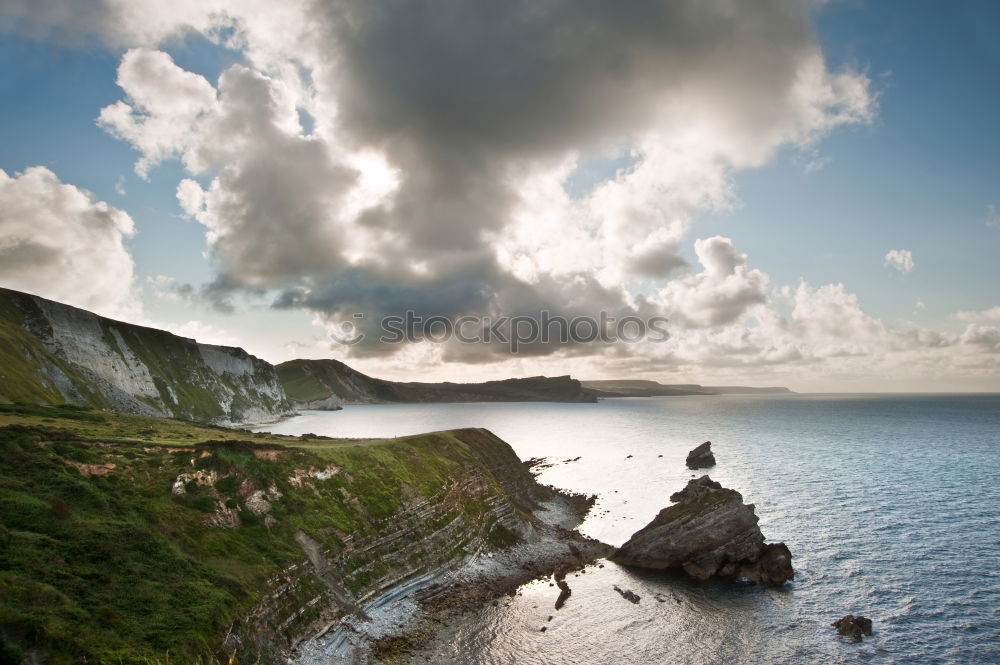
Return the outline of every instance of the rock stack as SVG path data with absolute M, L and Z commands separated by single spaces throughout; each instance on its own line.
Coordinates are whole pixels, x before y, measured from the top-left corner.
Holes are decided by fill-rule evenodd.
M 752 503 L 745 505 L 739 492 L 725 488 L 705 475 L 691 480 L 685 488 L 669 497 L 675 504 L 660 511 L 651 523 L 636 533 L 610 557 L 612 561 L 625 565 L 657 569 L 682 569 L 693 577 L 702 580 L 714 577 L 727 577 L 753 583 L 780 585 L 794 578 L 789 549 L 782 543 L 765 544 Z
M 686 464 L 688 468 L 695 469 L 709 468 L 715 465 L 716 461 L 711 450 L 711 442 L 707 441 L 690 451 L 686 459 Z

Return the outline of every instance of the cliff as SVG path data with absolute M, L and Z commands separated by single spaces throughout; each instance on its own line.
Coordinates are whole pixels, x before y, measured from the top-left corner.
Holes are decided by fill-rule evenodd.
M 431 582 L 436 574 L 473 555 L 535 540 L 543 526 L 531 512 L 554 493 L 537 484 L 509 446 L 486 430 L 469 429 L 378 441 L 291 438 L 196 426 L 191 422 L 104 413 L 79 408 L 0 405 L 0 651 L 14 662 L 93 663 L 239 662 L 284 663 L 294 646 L 338 627 L 346 620 L 364 621 L 366 604 Z
M 535 377 L 474 383 L 440 383 L 396 382 L 370 377 L 336 360 L 294 360 L 276 365 L 277 372 L 287 394 L 301 408 L 314 408 L 306 405 L 332 399 L 347 404 L 421 402 L 541 401 L 564 402 L 595 402 L 596 396 L 571 377 Z
M 58 404 L 66 403 L 154 416 L 169 416 L 221 424 L 267 421 L 292 411 L 273 366 L 237 348 L 203 344 L 162 331 L 107 319 L 87 311 L 17 291 L 0 288 L 0 401 Z

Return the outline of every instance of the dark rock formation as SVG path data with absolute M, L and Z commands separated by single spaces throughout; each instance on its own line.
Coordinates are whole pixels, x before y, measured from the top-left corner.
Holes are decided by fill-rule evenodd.
M 716 461 L 711 450 L 711 442 L 707 441 L 690 451 L 686 459 L 686 464 L 688 468 L 695 469 L 707 468 L 715 465 Z
M 867 636 L 872 636 L 872 621 L 866 617 L 862 616 L 847 615 L 842 618 L 830 624 L 835 627 L 838 633 L 849 638 L 851 642 L 857 643 L 862 641 L 862 635 Z
M 618 593 L 624 598 L 634 604 L 638 604 L 642 598 L 637 594 L 629 590 L 624 590 L 617 586 L 618 585 L 613 585 L 613 589 Z
M 560 593 L 555 603 L 555 609 L 557 610 L 561 609 L 572 592 L 565 580 L 566 572 L 565 568 L 561 568 L 555 572 L 554 577 L 556 585 L 560 589 Z
M 657 569 L 680 568 L 696 579 L 704 580 L 714 576 L 735 578 L 755 583 L 780 585 L 794 578 L 790 550 L 782 543 L 765 544 L 752 503 L 744 506 L 741 493 L 723 487 L 706 476 L 691 480 L 685 488 L 669 497 L 675 504 L 661 510 L 651 523 L 636 533 L 609 558 L 619 564 Z

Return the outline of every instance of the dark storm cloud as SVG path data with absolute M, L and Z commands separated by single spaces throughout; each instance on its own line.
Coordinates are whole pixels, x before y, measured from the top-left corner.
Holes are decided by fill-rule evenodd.
M 405 234 L 414 252 L 476 248 L 481 231 L 503 229 L 511 206 L 518 198 L 510 183 L 517 174 L 537 162 L 558 159 L 571 150 L 585 150 L 610 138 L 622 138 L 647 128 L 672 92 L 686 85 L 714 87 L 721 101 L 732 91 L 742 90 L 740 112 L 752 121 L 758 115 L 767 123 L 767 109 L 784 93 L 799 63 L 792 55 L 812 46 L 807 7 L 797 2 L 705 2 L 561 0 L 502 2 L 487 0 L 428 2 L 401 0 L 321 2 L 314 5 L 318 24 L 325 27 L 332 63 L 323 81 L 336 95 L 339 125 L 358 145 L 377 146 L 405 175 L 392 213 L 379 217 L 376 222 Z
M 623 317 L 646 318 L 660 314 L 659 310 L 641 298 L 629 305 L 622 289 L 605 287 L 591 277 L 581 275 L 568 282 L 546 278 L 537 283 L 528 284 L 515 278 L 496 264 L 469 265 L 463 273 L 449 273 L 447 278 L 406 283 L 399 282 L 395 274 L 350 269 L 319 288 L 286 290 L 272 304 L 277 309 L 303 308 L 331 315 L 339 321 L 350 321 L 363 338 L 360 343 L 339 349 L 353 356 L 376 356 L 396 353 L 400 347 L 383 343 L 390 329 L 404 330 L 409 341 L 425 339 L 424 321 L 444 318 L 453 324 L 463 317 L 471 316 L 479 319 L 462 327 L 465 336 L 485 338 L 481 343 L 469 345 L 454 337 L 446 343 L 444 359 L 465 362 L 491 362 L 511 352 L 512 322 L 520 318 L 537 322 L 557 318 L 569 321 L 582 317 L 599 321 L 610 316 L 611 326 Z M 600 339 L 581 344 L 579 338 L 587 335 L 586 328 L 575 338 L 564 334 L 558 323 L 553 323 L 545 340 L 540 337 L 519 342 L 517 352 L 524 355 L 548 355 L 569 346 L 581 346 L 590 349 L 608 344 Z M 397 322 L 387 327 L 387 317 L 405 317 L 407 311 L 416 317 L 416 325 L 405 326 Z M 487 335 L 486 328 L 502 331 L 500 336 Z
M 387 235 L 371 256 L 345 271 L 314 271 L 314 278 L 286 290 L 276 306 L 294 306 L 343 317 L 353 309 L 367 314 L 363 326 L 372 327 L 380 317 L 412 309 L 426 316 L 501 313 L 511 316 L 547 311 L 594 316 L 603 309 L 619 314 L 634 313 L 621 289 L 604 289 L 582 269 L 576 280 L 544 277 L 532 285 L 517 278 L 497 262 L 487 239 L 509 227 L 511 210 L 519 202 L 518 177 L 541 164 L 649 129 L 674 91 L 698 86 L 721 101 L 739 100 L 738 122 L 752 128 L 774 122 L 769 111 L 794 81 L 799 55 L 813 49 L 807 6 L 796 2 L 605 2 L 569 0 L 519 2 L 367 0 L 363 2 L 318 2 L 313 5 L 316 32 L 327 61 L 313 73 L 321 90 L 336 100 L 336 127 L 351 146 L 381 150 L 400 173 L 400 185 L 390 204 L 366 211 L 357 223 Z M 655 248 L 632 259 L 629 268 L 638 275 L 662 277 L 685 264 L 673 247 Z M 271 273 L 281 273 L 279 257 L 263 247 Z M 256 268 L 224 261 L 228 270 L 257 272 Z M 294 252 L 288 254 L 287 274 L 300 267 Z

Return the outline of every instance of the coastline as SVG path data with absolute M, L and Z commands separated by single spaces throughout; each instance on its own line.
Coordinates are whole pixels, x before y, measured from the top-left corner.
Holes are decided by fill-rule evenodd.
M 514 595 L 518 587 L 531 581 L 582 568 L 608 555 L 614 548 L 579 534 L 575 529 L 583 520 L 593 503 L 592 499 L 550 487 L 553 495 L 533 513 L 537 521 L 532 538 L 501 551 L 474 553 L 458 564 L 427 574 L 369 600 L 362 609 L 368 620 L 354 616 L 296 645 L 288 662 L 292 665 L 327 665 L 333 661 L 359 665 L 385 662 L 388 657 L 395 663 L 405 662 L 406 655 L 426 644 L 444 637 L 445 628 L 452 619 L 506 595 Z

